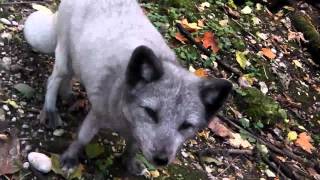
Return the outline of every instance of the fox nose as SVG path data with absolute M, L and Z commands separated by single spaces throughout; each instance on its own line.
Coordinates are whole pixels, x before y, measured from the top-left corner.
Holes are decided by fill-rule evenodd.
M 160 166 L 164 166 L 168 164 L 169 160 L 169 158 L 164 154 L 158 154 L 160 155 L 156 155 L 153 157 L 153 161 L 154 161 L 156 165 Z

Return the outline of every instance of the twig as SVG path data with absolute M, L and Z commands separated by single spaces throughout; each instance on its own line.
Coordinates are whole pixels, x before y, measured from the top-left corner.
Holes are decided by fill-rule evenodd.
M 177 23 L 176 26 L 180 33 L 184 36 L 193 44 L 202 52 L 207 56 L 210 57 L 212 53 L 200 43 L 195 41 L 191 34 L 179 23 Z M 239 77 L 242 76 L 243 73 L 239 71 L 240 70 L 234 68 L 219 60 L 216 60 L 217 63 L 221 66 L 228 71 L 233 73 Z
M 282 170 L 278 168 L 276 164 L 270 161 L 267 157 L 263 156 L 262 155 L 262 160 L 266 163 L 275 171 L 280 175 L 281 179 L 286 179 L 284 180 L 290 179 L 283 173 L 285 172 L 280 171 Z M 290 176 L 289 176 L 290 178 L 292 177 Z
M 201 157 L 205 155 L 210 155 L 219 153 L 230 154 L 236 154 L 241 155 L 239 154 L 249 155 L 253 155 L 253 151 L 252 150 L 240 149 L 217 149 L 209 148 L 211 149 L 206 149 L 202 150 L 199 152 L 199 156 Z
M 43 1 L 26 1 L 14 2 L 10 2 L 0 3 L 0 6 L 5 6 L 18 5 L 22 5 L 35 3 L 42 4 L 49 3 L 49 1 L 41 0 Z

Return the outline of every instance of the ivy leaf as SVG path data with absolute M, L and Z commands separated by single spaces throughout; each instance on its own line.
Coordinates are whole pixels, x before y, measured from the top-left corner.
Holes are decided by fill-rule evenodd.
M 95 158 L 104 153 L 105 151 L 104 147 L 97 143 L 94 143 L 86 145 L 85 150 L 87 156 L 91 159 Z

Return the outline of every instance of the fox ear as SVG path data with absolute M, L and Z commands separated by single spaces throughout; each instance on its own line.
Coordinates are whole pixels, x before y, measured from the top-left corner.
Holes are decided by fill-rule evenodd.
M 205 107 L 206 116 L 206 120 L 209 121 L 212 117 L 222 106 L 227 99 L 232 89 L 232 84 L 230 81 L 222 79 L 214 79 L 212 80 L 206 80 L 202 81 L 202 83 L 200 87 L 200 97 Z
M 147 83 L 160 79 L 163 74 L 163 67 L 161 61 L 159 60 L 151 49 L 145 46 L 138 46 L 133 52 L 126 71 L 126 81 L 129 86 L 133 87 L 139 83 L 139 82 L 146 83 Z

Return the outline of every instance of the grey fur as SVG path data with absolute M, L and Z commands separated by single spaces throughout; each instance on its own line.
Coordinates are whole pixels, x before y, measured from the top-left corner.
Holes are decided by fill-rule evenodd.
M 75 164 L 79 150 L 92 139 L 100 129 L 110 129 L 118 132 L 127 140 L 126 161 L 128 170 L 136 174 L 140 172 L 143 166 L 133 158 L 139 149 L 149 161 L 157 165 L 164 165 L 173 161 L 179 148 L 184 141 L 195 134 L 199 130 L 206 126 L 209 118 L 215 113 L 226 99 L 232 87 L 231 83 L 222 79 L 207 80 L 201 79 L 181 67 L 177 61 L 174 53 L 168 46 L 163 38 L 147 18 L 135 0 L 63 0 L 60 5 L 57 17 L 57 44 L 55 52 L 56 60 L 52 74 L 48 81 L 45 103 L 41 117 L 42 121 L 48 118 L 50 126 L 55 127 L 60 121 L 56 106 L 56 101 L 59 88 L 61 96 L 65 93 L 70 94 L 70 80 L 72 76 L 78 77 L 85 88 L 92 107 L 82 125 L 77 138 L 63 155 L 62 162 L 65 166 L 69 167 Z M 140 58 L 147 58 L 139 66 L 142 72 L 127 69 L 129 61 L 138 62 L 132 55 L 135 50 L 141 54 Z M 127 74 L 140 76 L 133 84 Z M 156 113 L 157 122 L 149 115 L 148 110 Z M 145 53 L 138 51 L 137 47 L 143 50 L 152 50 Z

